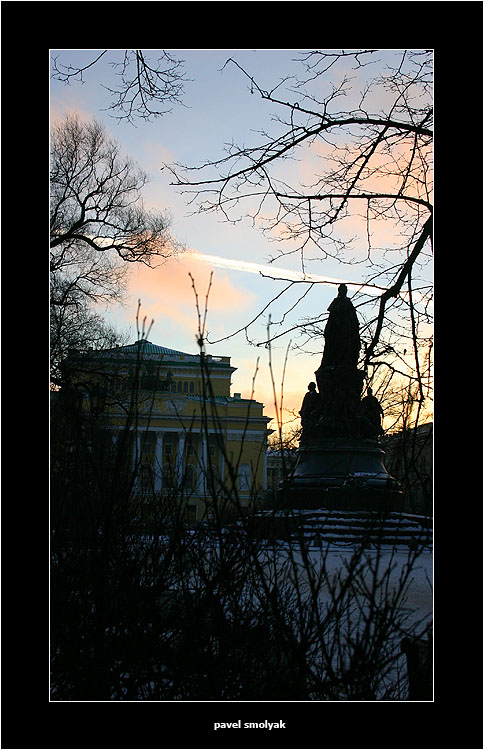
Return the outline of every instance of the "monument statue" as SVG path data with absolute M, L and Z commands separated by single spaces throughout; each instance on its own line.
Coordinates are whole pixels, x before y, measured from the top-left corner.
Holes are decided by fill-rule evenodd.
M 338 289 L 338 295 L 329 306 L 329 316 L 324 332 L 325 343 L 321 364 L 315 374 L 321 401 L 321 436 L 354 437 L 359 436 L 359 407 L 364 378 L 364 373 L 357 368 L 360 348 L 359 324 L 355 308 L 347 295 L 347 288 L 345 284 L 341 284 Z
M 369 422 L 369 427 L 370 435 L 377 437 L 383 434 L 383 431 L 381 421 L 384 415 L 383 410 L 377 398 L 373 394 L 371 387 L 368 387 L 367 392 L 367 396 L 364 397 L 361 402 L 361 408 L 362 416 Z
M 347 286 L 341 283 L 337 296 L 328 307 L 329 315 L 324 332 L 324 347 L 321 363 L 315 374 L 316 383 L 310 382 L 300 410 L 302 433 L 296 463 L 290 475 L 282 481 L 279 490 L 279 499 L 282 505 L 293 508 L 331 508 L 388 509 L 401 492 L 398 482 L 388 474 L 383 462 L 385 453 L 378 439 L 383 434 L 382 425 L 383 409 L 369 386 L 366 397 L 362 398 L 365 371 L 358 369 L 360 347 L 359 324 L 355 308 L 347 295 Z
M 161 386 L 161 390 L 167 392 L 171 390 L 171 386 L 173 379 L 173 374 L 170 369 L 167 374 L 167 375 L 166 379 L 162 381 Z
M 347 296 L 347 287 L 344 283 L 338 287 L 338 295 L 331 303 L 328 308 L 329 316 L 324 332 L 325 343 L 321 367 L 334 366 L 357 367 L 360 348 L 359 325 L 356 311 L 351 301 Z
M 316 389 L 316 383 L 311 381 L 308 385 L 308 390 L 304 397 L 299 414 L 301 418 L 302 436 L 303 441 L 309 439 L 314 430 L 320 415 L 320 397 Z

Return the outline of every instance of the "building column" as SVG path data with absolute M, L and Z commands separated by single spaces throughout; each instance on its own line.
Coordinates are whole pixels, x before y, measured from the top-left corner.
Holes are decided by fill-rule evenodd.
M 263 461 L 263 490 L 267 490 L 267 463 L 268 459 L 267 452 L 267 438 L 264 438 L 263 445 L 264 456 Z
M 176 475 L 179 486 L 181 486 L 183 480 L 184 470 L 184 456 L 185 434 L 183 433 L 179 434 L 177 453 L 176 460 Z
M 136 464 L 140 462 L 141 452 L 141 435 L 139 431 L 135 429 L 131 430 L 132 438 L 132 458 L 133 468 L 136 468 Z
M 140 486 L 141 456 L 141 433 L 137 430 L 132 430 L 133 438 L 133 455 L 132 460 L 133 470 L 135 473 L 133 488 L 136 493 Z
M 225 468 L 224 453 L 222 449 L 220 449 L 220 461 L 219 465 L 220 477 L 220 481 L 223 486 L 225 485 L 225 479 L 224 474 Z
M 111 453 L 113 461 L 117 460 L 116 459 L 118 447 L 118 440 L 119 434 L 118 430 L 112 430 L 111 433 Z
M 202 454 L 201 463 L 201 470 L 199 478 L 199 490 L 201 494 L 206 495 L 207 481 L 208 457 L 208 450 L 206 438 L 203 434 L 201 437 L 201 449 Z
M 156 435 L 155 456 L 154 459 L 154 482 L 155 492 L 157 493 L 161 492 L 162 488 L 163 455 L 163 432 L 157 432 Z

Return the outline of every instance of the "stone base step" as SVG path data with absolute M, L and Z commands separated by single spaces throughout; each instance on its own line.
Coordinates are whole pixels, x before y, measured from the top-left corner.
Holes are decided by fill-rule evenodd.
M 432 519 L 428 517 L 396 512 L 381 515 L 367 511 L 325 510 L 311 511 L 276 512 L 268 511 L 258 514 L 267 531 L 274 536 L 293 541 L 304 539 L 307 544 L 317 545 L 323 542 L 353 544 L 362 543 L 400 545 L 409 547 L 422 546 L 431 546 L 433 541 L 432 526 Z

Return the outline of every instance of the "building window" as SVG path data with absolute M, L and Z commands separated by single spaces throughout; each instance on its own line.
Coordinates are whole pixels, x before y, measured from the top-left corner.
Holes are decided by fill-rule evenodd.
M 178 393 L 182 393 L 183 389 L 183 385 L 182 381 L 178 381 L 177 385 L 177 389 Z
M 219 440 L 221 444 L 221 439 L 219 435 L 218 437 L 214 435 L 208 437 L 208 447 L 209 453 L 212 457 L 216 455 L 216 451 L 217 443 Z
M 174 488 L 175 484 L 175 477 L 173 468 L 170 464 L 166 464 L 163 466 L 162 477 L 162 485 L 164 489 Z
M 197 506 L 193 504 L 191 504 L 186 506 L 186 519 L 188 523 L 192 523 L 196 522 L 197 518 Z
M 190 394 L 194 394 L 195 388 L 195 386 L 194 381 L 190 381 L 189 388 L 189 390 Z
M 188 393 L 188 383 L 186 380 L 183 384 L 183 391 L 184 393 Z
M 185 469 L 184 479 L 184 483 L 185 489 L 193 489 L 195 484 L 195 472 L 193 466 L 187 466 Z
M 249 465 L 245 464 L 241 464 L 239 468 L 239 491 L 249 491 L 251 483 L 251 470 Z
M 147 456 L 151 454 L 152 448 L 152 442 L 151 438 L 147 435 L 145 435 L 142 441 L 142 455 L 146 457 Z
M 145 465 L 141 467 L 140 476 L 140 489 L 143 491 L 149 491 L 152 487 L 152 477 L 151 468 Z
M 218 483 L 217 476 L 215 472 L 215 468 L 211 464 L 206 468 L 205 473 L 206 477 L 207 487 L 209 491 L 216 491 Z

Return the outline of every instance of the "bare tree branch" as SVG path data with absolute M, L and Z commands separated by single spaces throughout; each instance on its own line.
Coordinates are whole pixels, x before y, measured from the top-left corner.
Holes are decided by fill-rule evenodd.
M 353 300 L 366 316 L 362 366 L 374 378 L 385 355 L 393 359 L 388 372 L 404 372 L 419 384 L 420 399 L 430 390 L 430 363 L 423 368 L 422 357 L 427 358 L 429 340 L 431 285 L 425 278 L 425 268 L 431 261 L 433 124 L 432 80 L 433 70 L 432 52 L 427 50 L 378 51 L 374 50 L 313 50 L 299 56 L 305 70 L 269 86 L 260 84 L 233 56 L 224 63 L 235 67 L 250 84 L 250 91 L 273 108 L 271 132 L 251 131 L 243 146 L 229 141 L 222 157 L 196 165 L 162 165 L 172 174 L 172 182 L 200 213 L 219 213 L 224 220 L 235 223 L 248 220 L 279 248 L 277 258 L 298 253 L 309 294 L 314 288 L 310 277 L 316 261 L 330 259 L 344 264 L 347 283 L 354 283 L 353 266 L 357 265 L 362 289 Z M 288 319 L 297 309 L 298 301 L 281 316 L 287 327 L 271 331 L 271 341 L 297 331 L 307 335 L 309 330 L 319 331 L 324 314 L 296 323 Z M 244 333 L 249 340 L 249 328 L 284 294 L 285 290 L 273 296 L 256 317 L 233 334 Z M 382 290 L 380 297 L 365 295 L 364 288 L 370 283 Z M 414 354 L 413 369 L 402 352 L 410 342 Z M 263 336 L 254 345 L 268 345 Z M 399 358 L 406 363 L 402 370 L 398 365 Z
M 188 80 L 185 76 L 182 60 L 178 60 L 164 50 L 153 64 L 142 50 L 124 50 L 122 61 L 114 61 L 110 63 L 119 79 L 119 84 L 115 86 L 104 84 L 99 84 L 112 95 L 112 102 L 104 111 L 112 112 L 114 117 L 120 121 L 125 120 L 133 125 L 137 117 L 147 122 L 171 112 L 174 104 L 181 104 L 184 91 L 184 83 Z M 59 54 L 52 58 L 52 77 L 56 80 L 69 84 L 73 81 L 84 83 L 83 74 L 94 66 L 99 60 L 112 51 L 105 50 L 87 65 L 79 66 L 59 62 Z

